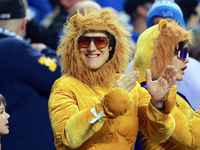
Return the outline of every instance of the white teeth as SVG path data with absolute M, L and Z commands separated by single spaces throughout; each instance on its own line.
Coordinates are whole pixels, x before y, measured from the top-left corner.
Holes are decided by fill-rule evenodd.
M 99 55 L 87 55 L 87 57 L 94 58 L 92 57 L 97 57 Z

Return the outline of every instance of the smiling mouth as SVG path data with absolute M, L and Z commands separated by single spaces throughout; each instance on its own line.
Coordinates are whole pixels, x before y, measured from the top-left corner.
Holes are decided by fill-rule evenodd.
M 94 58 L 100 56 L 100 54 L 95 54 L 91 55 L 87 54 L 85 55 L 90 58 Z

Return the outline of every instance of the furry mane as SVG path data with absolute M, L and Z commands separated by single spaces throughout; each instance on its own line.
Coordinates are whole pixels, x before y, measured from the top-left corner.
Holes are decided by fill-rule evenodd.
M 79 12 L 70 19 L 70 22 L 66 22 L 65 29 L 68 30 L 65 36 L 62 37 L 62 41 L 58 47 L 57 54 L 61 57 L 62 71 L 63 75 L 66 71 L 69 75 L 74 77 L 88 85 L 98 85 L 102 84 L 110 86 L 108 85 L 115 80 L 115 73 L 122 73 L 126 68 L 129 62 L 130 58 L 130 51 L 129 46 L 130 48 L 129 42 L 127 37 L 131 35 L 119 22 L 116 16 L 110 13 L 109 11 L 105 10 L 98 12 L 94 10 L 88 13 L 86 9 L 83 16 Z M 107 61 L 103 66 L 95 71 L 91 71 L 86 65 L 78 49 L 77 36 L 83 32 L 89 30 L 101 30 L 106 31 L 115 37 L 116 41 L 115 51 L 112 59 Z
M 183 28 L 175 21 L 172 22 L 167 24 L 167 26 L 164 30 L 163 29 L 155 40 L 155 44 L 154 51 L 151 58 L 151 65 L 152 75 L 153 79 L 157 79 L 161 74 L 163 72 L 167 65 L 173 65 L 172 58 L 173 60 L 174 53 L 174 49 L 176 45 L 182 41 L 187 41 L 187 43 L 190 42 L 191 36 L 190 38 L 191 32 L 192 31 L 188 31 Z
M 170 22 L 170 23 L 165 20 L 161 20 L 158 25 L 155 25 L 149 28 L 142 33 L 137 41 L 136 50 L 133 63 L 133 69 L 134 71 L 138 71 L 140 72 L 140 76 L 138 80 L 138 82 L 142 83 L 142 82 L 146 81 L 146 69 L 150 69 L 152 73 L 152 78 L 153 80 L 158 79 L 158 78 L 164 70 L 165 69 L 167 65 L 173 65 L 174 50 L 177 45 L 181 42 L 183 41 L 187 41 L 186 44 L 190 42 L 191 41 L 192 31 L 190 30 L 188 31 L 183 28 L 175 21 Z

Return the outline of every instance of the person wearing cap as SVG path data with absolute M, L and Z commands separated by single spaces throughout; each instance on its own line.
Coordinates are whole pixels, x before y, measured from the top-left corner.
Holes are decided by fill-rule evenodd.
M 183 28 L 182 29 L 180 23 L 184 27 L 183 19 L 179 20 L 176 24 L 175 19 L 169 18 L 176 16 L 173 10 L 174 6 L 178 6 L 172 1 L 157 1 L 151 6 L 149 10 L 152 13 L 149 13 L 150 18 L 147 17 L 147 22 L 148 23 L 154 26 L 150 27 L 140 35 L 137 45 L 135 56 L 133 62 L 133 66 L 132 70 L 136 71 L 140 71 L 140 76 L 138 80 L 144 88 L 146 86 L 145 71 L 147 68 L 151 68 L 153 78 L 157 80 L 157 77 L 165 66 L 173 63 L 178 71 L 176 78 L 177 82 L 180 82 L 184 79 L 183 74 L 187 75 L 187 71 L 189 62 L 188 55 L 188 49 L 186 46 L 187 42 L 189 42 L 191 38 L 191 34 Z M 179 87 L 177 87 L 176 105 L 171 113 L 174 117 L 176 122 L 176 127 L 171 137 L 165 142 L 161 144 L 155 144 L 143 137 L 140 131 L 139 136 L 142 149 L 152 150 L 159 149 L 157 150 L 164 149 L 168 150 L 179 149 L 200 149 L 200 134 L 198 125 L 200 122 L 200 116 L 199 118 L 200 111 L 198 108 L 195 114 L 195 112 L 187 99 L 183 94 L 179 92 Z M 160 23 L 156 23 L 158 24 L 153 25 L 153 21 L 154 19 Z M 170 19 L 165 19 L 162 14 L 163 14 Z M 165 11 L 166 6 L 171 6 Z M 162 13 L 157 13 L 161 10 L 163 10 Z M 191 92 L 190 89 L 185 87 L 189 91 Z M 159 9 L 159 8 L 163 6 L 163 9 Z M 199 107 L 200 102 L 197 102 Z M 167 22 L 174 22 L 168 24 Z M 166 20 L 161 20 L 160 18 L 164 19 Z M 182 13 L 178 14 L 181 16 Z M 159 10 L 158 12 L 155 11 Z
M 111 149 L 120 150 L 128 150 L 133 149 L 138 131 L 138 125 L 140 129 L 150 140 L 157 142 L 164 142 L 173 133 L 174 127 L 174 120 L 170 113 L 175 103 L 173 98 L 169 100 L 170 97 L 176 94 L 174 90 L 167 89 L 167 86 L 174 86 L 176 70 L 171 66 L 167 67 L 159 79 L 153 82 L 150 76 L 150 70 L 147 70 L 149 76 L 148 77 L 149 88 L 160 91 L 162 88 L 162 92 L 152 92 L 149 94 L 146 89 L 142 88 L 136 81 L 139 76 L 139 72 L 133 72 L 125 76 L 122 73 L 129 61 L 131 55 L 129 47 L 129 41 L 128 37 L 130 34 L 119 21 L 117 16 L 107 10 L 97 11 L 94 10 L 89 12 L 85 10 L 83 15 L 78 11 L 64 27 L 69 31 L 63 37 L 57 51 L 58 56 L 61 58 L 62 70 L 63 75 L 54 82 L 49 100 L 49 114 L 54 135 L 55 143 L 57 150 L 68 150 L 72 149 L 81 150 L 90 150 L 94 149 L 99 150 L 107 150 Z M 165 106 L 162 101 L 166 95 Z M 160 111 L 162 108 L 163 112 Z
M 191 105 L 195 110 L 197 110 L 200 102 L 199 98 L 200 96 L 199 88 L 200 90 L 200 84 L 199 75 L 200 73 L 198 68 L 200 68 L 200 63 L 196 60 L 193 58 L 189 57 L 189 62 L 187 66 L 186 74 L 184 76 L 184 80 L 175 82 L 178 88 L 178 91 L 183 94 L 185 98 Z M 148 28 L 156 24 L 162 19 L 164 19 L 168 21 L 176 20 L 181 26 L 185 28 L 185 23 L 184 19 L 183 14 L 180 7 L 172 0 L 157 0 L 149 9 L 146 20 L 147 26 Z M 127 74 L 132 71 L 133 61 L 133 59 L 128 66 L 126 71 L 126 75 Z
M 181 8 L 173 1 L 175 0 L 156 0 L 151 6 L 148 11 L 146 20 L 147 28 L 148 28 L 156 24 L 158 24 L 161 19 L 164 19 L 168 21 L 176 20 L 181 26 L 185 28 L 185 22 L 183 16 L 183 14 Z
M 197 110 L 200 102 L 199 98 L 200 96 L 200 91 L 199 93 L 200 86 L 200 82 L 199 77 L 200 71 L 196 68 L 200 68 L 200 63 L 191 57 L 189 57 L 189 62 L 187 66 L 186 74 L 184 76 L 184 80 L 182 81 L 177 81 L 176 86 L 177 84 L 178 90 L 178 91 L 184 95 L 186 100 L 189 101 L 189 102 L 194 109 Z M 168 21 L 176 20 L 181 26 L 185 28 L 186 27 L 183 14 L 179 5 L 172 0 L 167 0 L 161 1 L 163 0 L 158 0 L 158 1 L 154 3 L 150 9 L 149 9 L 146 21 L 147 22 L 147 26 L 150 27 L 153 25 L 157 24 L 161 19 L 165 19 Z
M 170 20 L 174 19 L 179 22 L 180 25 L 185 28 L 194 28 L 194 26 L 198 24 L 198 21 L 196 16 L 198 11 L 197 8 L 196 9 L 198 2 L 197 4 L 196 0 L 183 0 L 185 1 L 179 0 L 156 0 L 153 6 L 148 12 L 147 26 L 149 27 L 153 25 L 154 24 L 158 23 L 159 19 L 160 21 L 159 17 L 167 19 L 170 21 Z M 153 18 L 153 22 L 151 22 L 152 20 Z
M 185 72 L 187 68 L 188 61 L 188 51 L 187 44 L 191 41 L 192 31 L 188 31 L 181 27 L 175 20 L 169 23 L 165 20 L 161 20 L 158 24 L 151 27 L 144 31 L 140 36 L 137 43 L 136 51 L 133 63 L 133 71 L 140 71 L 140 76 L 138 80 L 142 87 L 146 88 L 149 86 L 147 82 L 146 75 L 146 69 L 150 69 L 152 73 L 152 77 L 155 81 L 158 78 L 167 65 L 174 65 L 177 70 L 176 78 L 177 82 L 183 80 Z M 192 149 L 196 150 L 200 149 L 200 132 L 199 128 L 200 120 L 200 108 L 195 112 L 191 107 L 188 101 L 184 97 L 181 93 L 177 92 L 177 87 L 176 86 L 167 88 L 174 88 L 177 94 L 174 95 L 175 101 L 175 106 L 170 114 L 174 117 L 175 121 L 175 129 L 173 133 L 166 142 L 159 144 L 151 141 L 143 136 L 143 135 L 140 131 L 139 133 L 140 142 L 143 150 L 148 150 L 173 150 Z
M 25 41 L 24 37 L 26 30 L 26 14 L 24 4 L 22 0 L 0 0 L 0 68 L 1 72 L 0 85 L 0 93 L 4 96 L 7 101 L 7 112 L 12 116 L 9 120 L 9 127 L 10 133 L 7 135 L 2 137 L 2 150 L 9 150 L 55 150 L 53 135 L 48 114 L 48 100 L 52 84 L 56 79 L 60 77 L 61 66 L 60 65 L 59 59 L 56 55 L 55 50 L 50 49 L 43 44 L 33 44 L 33 46 Z

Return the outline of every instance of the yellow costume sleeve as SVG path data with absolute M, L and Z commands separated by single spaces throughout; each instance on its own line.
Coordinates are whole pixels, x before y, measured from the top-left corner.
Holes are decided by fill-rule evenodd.
M 99 113 L 101 111 L 103 111 L 105 115 L 101 117 L 104 118 L 115 118 L 124 114 L 132 107 L 133 100 L 132 99 L 132 95 L 130 94 L 126 91 L 119 88 L 116 88 L 109 91 L 107 95 L 106 94 L 104 98 L 100 103 L 95 106 L 96 111 Z
M 79 109 L 79 105 L 77 102 L 75 96 L 69 89 L 58 87 L 53 89 L 49 100 L 49 112 L 52 128 L 54 133 L 54 137 L 63 143 L 68 147 L 72 149 L 77 148 L 80 146 L 88 139 L 101 129 L 104 120 L 110 118 L 114 118 L 125 113 L 131 108 L 132 104 L 132 100 L 131 95 L 126 91 L 119 89 L 121 88 L 116 88 L 109 91 L 104 97 L 101 102 L 95 103 L 91 108 L 87 108 L 80 111 Z M 103 110 L 104 114 L 100 116 L 102 118 L 98 118 L 93 123 L 92 121 L 95 117 L 94 112 L 91 112 L 92 108 L 95 108 L 95 114 L 100 114 Z
M 176 122 L 176 126 L 174 132 L 170 138 L 169 140 L 174 143 L 175 143 L 184 149 L 200 149 L 200 108 L 197 110 L 195 114 L 194 113 L 193 109 L 188 105 L 186 105 L 188 103 L 183 99 L 178 94 L 177 97 L 177 102 L 178 100 L 182 102 L 180 106 L 176 106 L 172 112 L 171 113 L 174 117 Z M 185 102 L 186 104 L 184 104 Z
M 88 122 L 93 119 L 93 115 L 88 108 L 88 110 L 79 111 L 79 109 L 73 93 L 66 89 L 64 89 L 56 88 L 50 96 L 49 103 L 49 113 L 52 127 L 54 135 L 55 138 L 61 140 L 64 144 L 70 148 L 76 148 L 80 146 L 83 142 L 94 134 L 92 130 L 91 131 L 92 125 L 94 126 L 99 129 L 102 125 L 102 123 L 98 122 L 94 123 L 96 124 L 91 124 Z
M 175 103 L 176 88 L 174 85 L 166 97 L 166 103 L 165 110 L 162 112 L 161 112 L 154 107 L 151 103 L 150 100 L 150 96 L 147 91 L 143 88 L 141 88 L 140 92 L 140 96 L 138 104 L 139 128 L 139 129 L 144 135 L 147 138 L 151 141 L 155 143 L 161 143 L 166 141 L 172 134 L 174 130 L 175 126 L 175 121 L 173 117 L 170 113 L 173 108 Z

